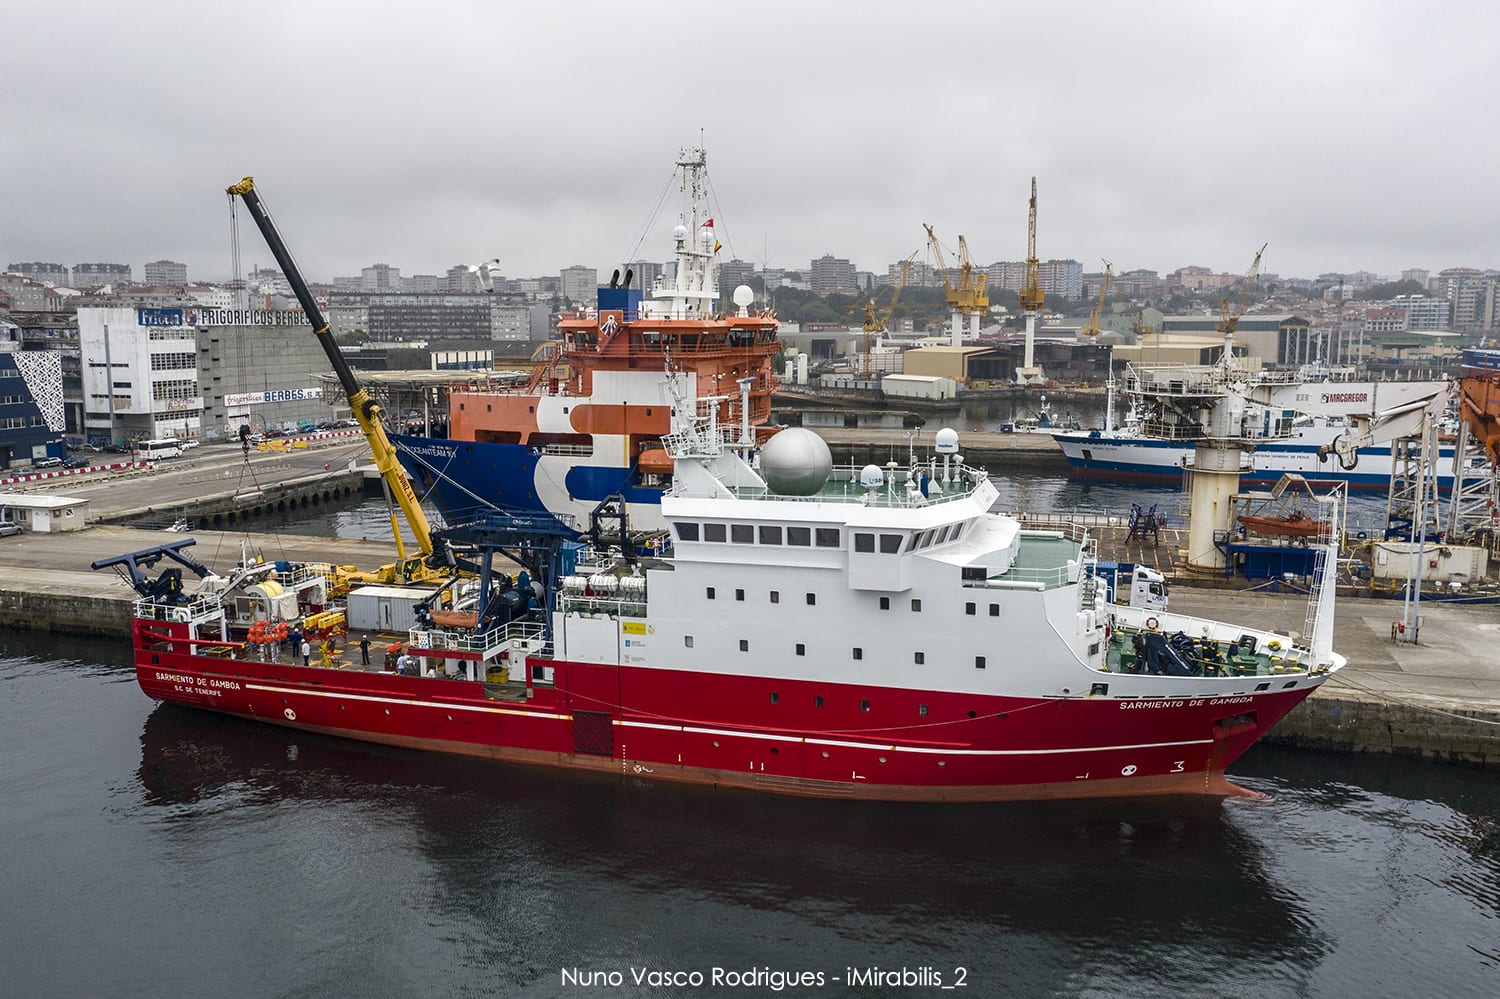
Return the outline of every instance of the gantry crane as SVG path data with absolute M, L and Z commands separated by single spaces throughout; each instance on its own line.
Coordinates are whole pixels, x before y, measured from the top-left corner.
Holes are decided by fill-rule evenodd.
M 1107 260 L 1102 260 L 1105 266 L 1098 300 L 1091 311 L 1088 323 L 1081 331 L 1081 335 L 1092 338 L 1099 334 L 1099 322 L 1109 283 L 1112 272 L 1112 263 Z
M 1019 294 L 1020 305 L 1026 317 L 1026 327 L 1023 365 L 1017 370 L 1017 380 L 1024 383 L 1042 382 L 1045 374 L 1034 364 L 1034 348 L 1036 321 L 1045 304 L 1045 296 L 1040 286 L 1039 263 L 1036 247 L 1037 215 L 1037 182 L 1033 175 L 1028 210 L 1028 240 L 1024 282 Z

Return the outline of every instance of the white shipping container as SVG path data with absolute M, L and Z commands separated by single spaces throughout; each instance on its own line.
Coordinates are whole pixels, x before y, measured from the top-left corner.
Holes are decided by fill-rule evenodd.
M 1452 582 L 1471 582 L 1484 578 L 1488 569 L 1488 551 L 1481 547 L 1447 545 L 1434 542 L 1429 542 L 1422 546 L 1420 576 L 1423 581 Z M 1412 577 L 1417 571 L 1418 545 L 1411 542 L 1388 541 L 1375 544 L 1373 564 L 1374 578 L 1384 580 L 1404 580 Z
M 360 631 L 394 633 L 403 633 L 416 627 L 415 606 L 431 596 L 432 590 L 407 587 L 366 586 L 349 591 L 346 616 L 351 633 Z

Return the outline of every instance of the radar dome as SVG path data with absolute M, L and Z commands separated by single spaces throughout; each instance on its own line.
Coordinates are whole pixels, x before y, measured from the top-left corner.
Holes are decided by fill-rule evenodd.
M 751 304 L 754 300 L 754 291 L 750 286 L 742 284 L 735 288 L 732 295 L 732 299 L 735 305 L 743 308 Z
M 832 471 L 832 455 L 825 441 L 815 433 L 803 428 L 789 428 L 780 431 L 769 439 L 760 451 L 761 472 L 771 490 L 777 494 L 799 496 L 816 494 L 824 485 Z
M 673 235 L 675 240 L 680 241 L 685 240 L 687 236 L 687 228 L 683 225 L 680 224 L 675 227 Z
M 873 464 L 868 464 L 862 469 L 860 475 L 860 485 L 865 488 L 875 488 L 881 486 L 884 481 L 884 473 L 880 466 Z
M 959 442 L 958 433 L 951 428 L 944 427 L 936 433 L 935 444 L 936 452 L 944 454 L 957 452 Z
M 700 227 L 699 234 L 699 240 L 700 244 L 706 247 L 714 245 L 715 239 L 715 234 L 710 228 Z

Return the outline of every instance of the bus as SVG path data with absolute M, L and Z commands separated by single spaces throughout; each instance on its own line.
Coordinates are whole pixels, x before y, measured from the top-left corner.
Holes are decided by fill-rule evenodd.
M 173 437 L 164 439 L 142 440 L 137 442 L 135 448 L 137 457 L 141 460 L 156 460 L 181 456 L 182 450 L 179 441 Z

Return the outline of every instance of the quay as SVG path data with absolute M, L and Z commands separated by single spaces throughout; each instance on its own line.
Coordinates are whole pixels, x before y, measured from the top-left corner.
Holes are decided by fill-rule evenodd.
M 1353 598 L 1340 600 L 1334 646 L 1350 663 L 1267 735 L 1269 742 L 1320 750 L 1389 753 L 1469 766 L 1500 766 L 1500 659 L 1491 645 L 1500 631 L 1500 605 L 1424 604 L 1420 644 L 1395 644 L 1388 637 L 1400 606 L 1388 600 Z M 148 547 L 167 537 L 163 532 L 103 525 L 90 531 L 53 535 L 30 534 L 0 539 L 0 614 L 10 627 L 57 633 L 114 637 L 128 641 L 133 590 L 116 576 L 88 569 L 93 560 Z M 197 531 L 192 554 L 211 567 L 226 569 L 239 558 L 241 542 L 268 559 L 311 560 L 373 567 L 392 559 L 389 543 L 304 536 Z M 1295 635 L 1304 628 L 1305 600 L 1296 595 L 1195 588 L 1179 584 L 1172 587 L 1172 610 L 1196 616 L 1247 619 L 1271 630 Z

